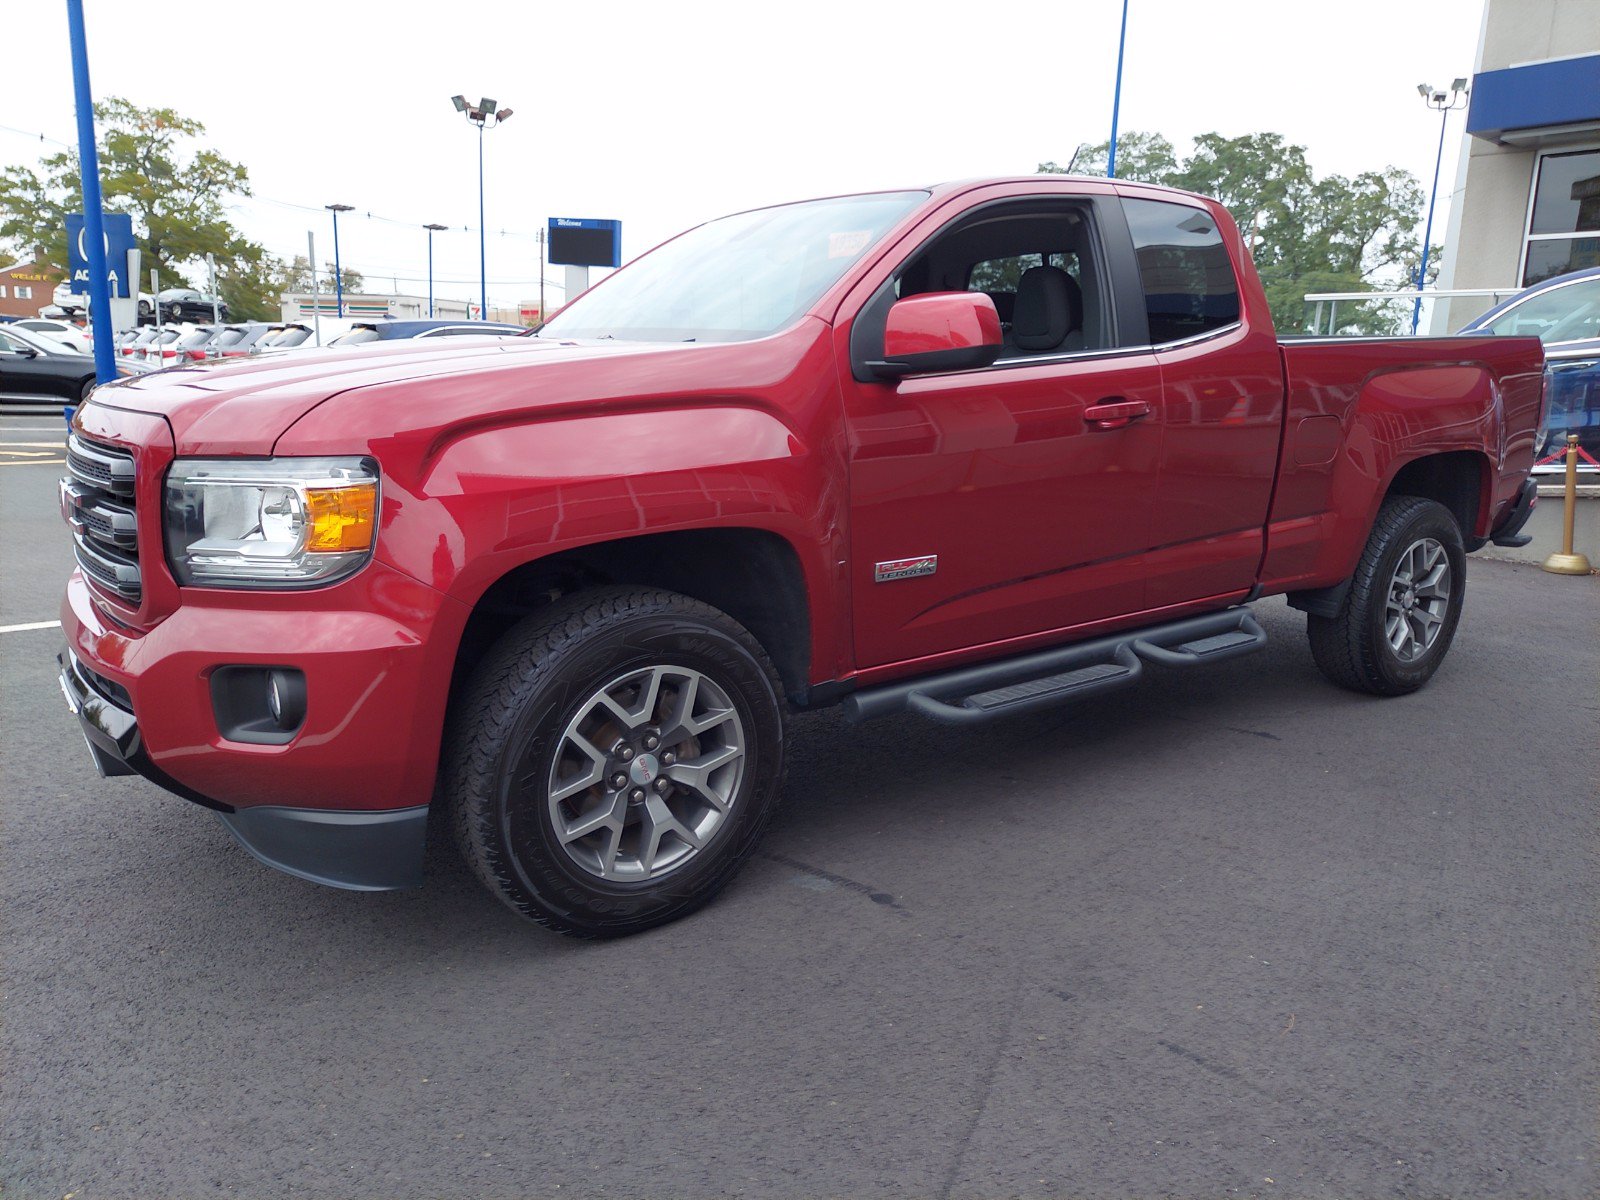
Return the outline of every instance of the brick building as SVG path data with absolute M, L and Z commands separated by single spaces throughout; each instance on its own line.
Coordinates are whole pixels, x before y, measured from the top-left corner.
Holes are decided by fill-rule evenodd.
M 53 290 L 62 277 L 60 272 L 36 261 L 18 263 L 0 270 L 0 316 L 25 317 L 37 317 L 41 308 L 51 304 Z

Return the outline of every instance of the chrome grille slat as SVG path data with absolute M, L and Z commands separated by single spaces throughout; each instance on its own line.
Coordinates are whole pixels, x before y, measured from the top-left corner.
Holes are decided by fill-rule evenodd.
M 69 472 L 86 485 L 129 498 L 133 497 L 135 472 L 132 455 L 85 441 L 76 434 L 70 434 L 67 446 L 67 464 Z
M 72 531 L 75 557 L 81 569 L 93 582 L 125 603 L 137 606 L 142 597 L 142 578 L 138 559 L 137 510 L 134 501 L 135 465 L 132 455 L 120 449 L 94 443 L 73 434 L 68 439 L 67 460 L 68 477 L 61 482 L 62 511 Z

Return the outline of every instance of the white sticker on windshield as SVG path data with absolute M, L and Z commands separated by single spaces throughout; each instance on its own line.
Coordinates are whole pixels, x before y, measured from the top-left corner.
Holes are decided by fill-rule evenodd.
M 870 240 L 872 233 L 868 230 L 840 232 L 831 233 L 829 237 L 828 259 L 853 258 L 864 249 Z

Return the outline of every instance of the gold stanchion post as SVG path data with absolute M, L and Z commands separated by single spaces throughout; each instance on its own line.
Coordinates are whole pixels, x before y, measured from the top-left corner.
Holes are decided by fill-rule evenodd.
M 1591 570 L 1590 561 L 1584 554 L 1574 552 L 1574 543 L 1576 510 L 1577 468 L 1579 457 L 1579 437 L 1569 433 L 1566 460 L 1564 510 L 1564 531 L 1563 552 L 1549 554 L 1543 565 L 1543 569 L 1548 572 L 1575 575 L 1588 575 Z

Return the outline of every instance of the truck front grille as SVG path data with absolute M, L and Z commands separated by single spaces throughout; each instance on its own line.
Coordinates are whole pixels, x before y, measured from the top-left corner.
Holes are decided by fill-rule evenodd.
M 72 530 L 75 557 L 82 571 L 99 586 L 127 604 L 137 607 L 143 595 L 138 551 L 137 511 L 134 499 L 135 467 L 132 455 L 121 449 L 87 441 L 72 433 L 67 442 L 67 477 L 61 481 L 62 512 Z

